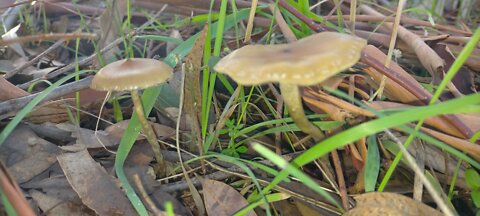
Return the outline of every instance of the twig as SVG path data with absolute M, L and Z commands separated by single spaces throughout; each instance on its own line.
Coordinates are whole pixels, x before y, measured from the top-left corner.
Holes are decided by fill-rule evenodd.
M 306 24 L 309 28 L 317 32 L 327 31 L 327 29 L 313 21 L 313 20 L 307 17 L 303 14 L 297 10 L 292 6 L 284 0 L 278 0 L 278 4 L 291 13 L 296 17 Z
M 8 72 L 4 75 L 5 79 L 7 79 L 13 76 L 22 71 L 28 67 L 34 64 L 44 56 L 51 52 L 61 45 L 66 41 L 64 40 L 60 40 L 56 42 L 47 49 L 32 59 L 26 63 L 20 66 L 9 72 Z
M 136 185 L 137 189 L 140 193 L 141 196 L 144 200 L 148 206 L 149 206 L 153 213 L 153 215 L 161 215 L 162 213 L 157 207 L 150 197 L 148 195 L 144 188 L 142 183 L 138 174 L 134 174 L 133 177 L 134 184 Z
M 336 149 L 331 152 L 332 158 L 334 165 L 338 183 L 340 195 L 342 200 L 342 204 L 345 209 L 347 210 L 349 209 L 348 202 L 347 191 L 344 177 L 342 168 L 340 163 L 340 159 L 337 151 Z
M 57 88 L 50 93 L 46 97 L 43 101 L 46 101 L 54 99 L 70 93 L 76 92 L 89 87 L 90 83 L 93 78 L 94 77 L 90 76 L 77 81 L 73 82 L 61 86 Z M 0 103 L 0 119 L 6 114 L 17 110 L 23 107 L 41 93 L 34 94 L 23 97 L 13 99 Z
M 72 62 L 72 63 L 50 73 L 45 76 L 46 77 L 35 79 L 21 85 L 20 84 L 20 88 L 26 89 L 30 85 L 35 82 L 39 80 L 46 79 L 50 79 L 67 72 L 76 68 L 76 62 Z M 113 48 L 119 44 L 123 42 L 123 38 L 121 37 L 115 40 L 109 44 L 99 51 L 100 54 L 102 54 Z M 149 21 L 144 23 L 143 25 L 127 34 L 125 37 L 132 37 L 146 27 L 154 22 L 154 19 L 150 19 Z M 78 65 L 80 67 L 85 65 L 89 63 L 94 60 L 97 56 L 97 54 L 95 53 L 83 59 L 77 63 Z M 154 17 L 156 17 L 164 11 L 166 7 L 166 4 L 162 9 L 155 14 Z
M 22 43 L 34 41 L 53 40 L 68 40 L 80 38 L 92 40 L 96 39 L 96 35 L 91 33 L 73 32 L 75 33 L 54 33 L 44 34 L 32 35 L 14 38 L 12 38 L 0 40 L 0 46 L 10 45 L 11 44 L 18 43 Z
M 183 162 L 182 156 L 180 150 L 180 142 L 179 135 L 181 119 L 184 100 L 184 98 L 185 88 L 184 90 L 186 72 L 185 71 L 185 64 L 182 64 L 182 76 L 180 97 L 179 110 L 176 127 L 176 132 L 175 136 L 177 153 L 178 153 L 179 161 L 180 165 L 189 188 L 195 204 L 199 213 L 199 215 L 206 215 L 205 211 L 206 211 L 200 195 L 199 193 L 193 185 L 192 181 L 188 175 Z
M 465 36 L 469 36 L 473 34 L 469 32 L 468 32 L 449 26 L 438 24 L 433 25 L 430 22 L 416 19 L 408 17 L 402 17 L 400 21 L 403 24 L 409 24 L 417 26 L 422 26 L 435 28 L 439 30 L 442 30 L 451 32 L 461 34 Z M 361 22 L 393 22 L 395 18 L 394 17 L 386 16 L 388 17 L 383 16 L 371 15 L 356 15 L 356 21 Z M 338 17 L 325 17 L 326 22 L 327 21 L 336 21 Z M 350 19 L 349 15 L 344 15 L 343 18 L 346 21 L 350 21 Z

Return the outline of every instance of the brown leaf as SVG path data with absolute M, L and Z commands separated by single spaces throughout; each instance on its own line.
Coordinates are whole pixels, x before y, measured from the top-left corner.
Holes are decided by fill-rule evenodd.
M 119 143 L 123 135 L 125 130 L 128 126 L 129 120 L 125 120 L 120 122 L 119 122 L 106 128 L 105 131 L 108 135 L 114 142 Z M 154 131 L 158 138 L 159 137 L 170 137 L 174 135 L 175 134 L 175 130 L 173 128 L 163 125 L 155 123 L 149 122 L 153 127 Z M 139 136 L 137 140 L 146 139 L 142 136 Z
M 46 194 L 41 192 L 37 190 L 30 190 L 29 193 L 34 201 L 38 204 L 39 208 L 48 215 L 69 215 L 74 216 L 79 215 L 77 216 L 88 215 L 95 215 L 95 213 L 84 205 L 81 202 L 77 196 L 78 202 L 74 200 L 64 200 L 58 197 L 53 194 Z M 74 193 L 73 189 L 71 192 Z
M 357 202 L 356 207 L 343 215 L 385 215 L 414 216 L 421 215 L 436 216 L 440 216 L 444 214 L 422 203 L 405 196 L 393 193 L 372 192 L 360 195 L 354 198 Z
M 204 199 L 206 209 L 208 215 L 232 215 L 239 210 L 247 206 L 249 204 L 242 195 L 237 191 L 233 188 L 226 184 L 222 182 L 207 179 L 202 182 Z M 251 211 L 245 215 L 252 216 L 256 216 L 255 211 Z
M 453 127 L 452 127 L 450 123 L 443 118 L 439 116 L 430 117 L 425 119 L 425 124 L 435 128 L 443 132 L 459 137 L 462 135 Z M 368 105 L 377 110 L 392 109 L 407 108 L 411 108 L 412 106 L 404 104 L 392 102 L 378 101 L 372 102 L 367 102 Z M 471 131 L 476 131 L 480 130 L 480 117 L 475 116 L 471 115 L 456 115 L 462 123 L 466 125 Z
M 336 97 L 332 96 L 320 91 L 311 94 L 318 98 L 325 101 L 330 102 L 330 103 L 348 111 L 355 115 L 361 115 L 371 117 L 375 116 L 374 115 L 373 113 L 367 110 L 354 105 L 354 104 L 347 102 Z
M 76 152 L 77 153 L 68 153 L 58 156 L 58 161 L 71 185 L 80 197 L 84 204 L 100 215 L 135 215 L 135 211 L 123 192 L 120 188 L 119 183 L 111 176 L 96 162 L 91 157 L 87 150 Z
M 460 67 L 460 68 L 457 72 L 453 78 L 451 82 L 455 87 L 455 89 L 450 89 L 450 91 L 454 91 L 458 90 L 462 94 L 469 94 L 473 93 L 472 89 L 474 88 L 473 84 L 473 80 L 472 73 L 464 67 Z M 448 70 L 456 59 L 452 52 L 451 52 L 446 44 L 434 44 L 433 48 L 445 61 L 445 71 L 449 71 Z M 440 82 L 432 84 L 438 85 Z M 443 73 L 440 79 L 443 79 Z
M 3 76 L 0 76 L 0 93 L 1 91 L 0 97 L 0 101 L 5 101 L 11 99 L 25 96 L 29 95 L 29 93 L 19 88 L 12 84 L 8 81 L 3 78 Z
M 75 106 L 75 99 L 71 98 L 72 99 L 67 99 L 61 100 L 51 101 L 36 107 L 31 111 L 25 119 L 29 122 L 37 124 L 46 123 L 44 122 L 59 123 L 64 122 L 69 120 L 68 113 L 68 106 Z
M 434 130 L 423 127 L 422 126 L 421 131 L 431 136 L 444 142 L 453 147 L 462 151 L 476 159 L 478 161 L 480 161 L 480 145 L 473 143 L 469 142 L 468 140 L 462 139 L 442 133 L 438 132 Z
M 399 38 L 403 41 L 413 50 L 424 67 L 431 75 L 434 79 L 439 79 L 441 74 L 444 70 L 444 61 L 439 57 L 435 51 L 431 48 L 416 34 L 410 31 L 404 27 L 400 25 L 397 33 Z M 362 4 L 359 8 L 359 10 L 367 14 L 381 16 L 385 16 L 369 6 Z M 390 22 L 386 22 L 382 25 L 387 27 L 391 32 L 394 24 Z
M 97 131 L 97 133 L 93 130 L 82 128 L 79 127 L 70 123 L 62 123 L 55 126 L 65 131 L 71 132 L 71 136 L 77 140 L 74 145 L 60 147 L 64 150 L 71 151 L 75 151 L 74 149 L 82 150 L 86 147 L 87 148 L 101 148 L 110 147 L 114 146 L 118 144 L 118 140 L 111 138 L 103 131 Z
M 59 154 L 60 150 L 57 146 L 39 137 L 27 126 L 23 124 L 19 124 L 6 140 L 0 149 L 0 157 L 6 164 L 12 176 L 16 179 L 18 183 L 24 183 L 47 169 L 56 162 L 56 156 Z
M 397 64 L 395 62 L 391 62 L 389 69 L 395 72 L 394 76 L 398 76 L 401 81 L 407 86 L 415 91 L 418 91 L 418 95 L 424 95 L 424 98 L 418 98 L 408 90 L 403 87 L 399 84 L 390 79 L 386 79 L 385 86 L 385 94 L 390 100 L 395 101 L 399 101 L 403 103 L 412 104 L 418 103 L 416 102 L 425 98 L 430 98 L 431 94 L 421 87 L 421 85 L 409 74 L 404 70 Z M 372 58 L 380 62 L 385 62 L 387 56 L 381 51 L 377 48 L 368 44 L 364 49 L 363 52 L 368 54 Z M 383 74 L 371 67 L 364 68 L 364 70 L 373 80 L 379 86 L 383 77 Z

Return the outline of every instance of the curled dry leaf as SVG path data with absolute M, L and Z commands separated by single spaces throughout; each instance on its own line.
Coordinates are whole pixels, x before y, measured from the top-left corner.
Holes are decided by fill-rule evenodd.
M 77 193 L 82 200 L 83 203 L 100 215 L 135 215 L 135 211 L 123 192 L 120 188 L 119 182 L 118 182 L 111 176 L 96 162 L 91 157 L 87 150 L 74 153 L 66 153 L 58 156 L 58 161 L 66 176 L 69 183 Z
M 435 51 L 431 48 L 416 34 L 412 32 L 400 25 L 398 28 L 398 37 L 408 45 L 415 53 L 422 64 L 425 68 L 431 75 L 435 79 L 440 79 L 440 75 L 444 72 L 444 63 L 443 59 L 439 57 Z M 364 4 L 359 6 L 359 10 L 365 13 L 372 15 L 385 16 L 374 9 Z M 385 22 L 384 25 L 391 30 L 393 27 L 393 23 Z
M 405 196 L 393 193 L 372 192 L 360 195 L 354 198 L 357 202 L 356 207 L 344 214 L 344 215 L 348 216 L 359 215 L 357 216 L 366 215 L 388 215 L 411 216 L 425 215 L 432 216 L 440 216 L 444 214 L 422 203 Z
M 425 124 L 432 127 L 437 129 L 445 133 L 456 136 L 459 135 L 457 130 L 454 129 L 449 122 L 448 123 L 445 119 L 438 116 L 430 117 L 425 120 Z M 378 101 L 373 102 L 367 102 L 368 105 L 377 110 L 394 109 L 405 109 L 413 107 L 409 105 L 392 102 Z M 457 115 L 460 121 L 466 125 L 470 130 L 475 131 L 480 131 L 480 117 L 472 115 Z
M 249 204 L 245 199 L 240 193 L 230 186 L 224 183 L 219 181 L 211 180 L 207 179 L 202 182 L 204 199 L 206 210 L 208 215 L 232 215 L 239 210 L 247 206 Z M 254 211 L 251 211 L 245 215 L 249 216 L 256 216 L 256 213 Z
M 325 113 L 329 114 L 329 118 L 336 121 L 343 122 L 353 117 L 352 114 L 345 110 L 338 107 L 327 102 L 320 101 L 304 95 L 303 99 L 306 103 L 308 107 L 312 110 L 317 113 Z
M 314 98 L 318 100 L 326 101 L 336 106 L 349 112 L 353 115 L 361 115 L 369 117 L 373 117 L 374 115 L 373 113 L 365 109 L 358 107 L 353 104 L 340 99 L 336 97 L 331 96 L 321 91 L 316 91 L 318 92 L 306 90 L 306 95 Z
M 474 144 L 475 143 L 470 143 L 468 140 L 462 139 L 442 133 L 423 127 L 422 126 L 421 131 L 427 134 L 448 144 L 449 145 L 462 151 L 476 159 L 478 161 L 480 161 L 480 145 Z
M 385 86 L 385 95 L 392 101 L 399 101 L 403 103 L 410 104 L 418 104 L 418 101 L 427 98 L 431 97 L 431 94 L 422 88 L 420 84 L 409 74 L 404 70 L 397 64 L 395 62 L 391 62 L 389 69 L 395 72 L 396 74 L 402 82 L 406 83 L 405 85 L 416 91 L 420 94 L 426 96 L 423 98 L 419 98 L 403 87 L 399 84 L 390 79 L 386 79 Z M 363 52 L 369 55 L 380 62 L 386 62 L 387 57 L 382 51 L 372 45 L 368 45 L 364 48 Z M 380 85 L 383 75 L 383 74 L 371 67 L 366 67 L 363 71 L 370 75 L 376 85 Z

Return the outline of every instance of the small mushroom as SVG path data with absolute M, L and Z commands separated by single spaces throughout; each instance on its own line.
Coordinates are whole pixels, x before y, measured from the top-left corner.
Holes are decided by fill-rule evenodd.
M 306 118 L 302 104 L 298 86 L 307 86 L 317 84 L 334 75 L 354 65 L 360 58 L 361 51 L 366 44 L 365 40 L 357 37 L 345 34 L 333 32 L 324 32 L 309 36 L 289 44 L 265 45 L 248 45 L 234 51 L 220 60 L 213 68 L 218 72 L 227 74 L 238 83 L 242 85 L 257 85 L 272 82 L 278 82 L 288 110 L 292 118 L 299 128 L 306 133 L 312 135 L 316 140 L 321 140 L 324 136 L 320 129 L 314 125 Z
M 130 91 L 135 110 L 137 114 L 142 127 L 148 141 L 151 146 L 160 169 L 165 170 L 164 162 L 156 136 L 151 126 L 146 120 L 141 100 L 138 94 L 138 90 L 154 86 L 165 82 L 171 77 L 173 70 L 170 66 L 158 60 L 141 58 L 129 58 L 111 63 L 102 68 L 94 77 L 90 86 L 92 89 L 104 91 Z

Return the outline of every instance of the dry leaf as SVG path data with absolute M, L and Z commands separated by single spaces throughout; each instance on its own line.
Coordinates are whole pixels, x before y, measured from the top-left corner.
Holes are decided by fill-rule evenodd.
M 48 215 L 54 216 L 55 215 L 66 215 L 75 216 L 96 215 L 94 212 L 81 203 L 80 199 L 77 196 L 78 202 L 75 200 L 65 200 L 55 196 L 55 195 L 43 193 L 37 190 L 30 190 L 29 193 L 34 201 L 38 204 L 39 208 Z M 72 189 L 70 192 L 75 193 Z
M 120 184 L 111 176 L 96 162 L 91 157 L 87 150 L 77 152 L 75 153 L 66 153 L 58 156 L 58 161 L 66 176 L 69 182 L 82 200 L 84 204 L 100 215 L 135 215 L 135 211 L 123 192 L 120 188 Z
M 125 130 L 128 126 L 129 120 L 125 120 L 120 122 L 119 122 L 110 126 L 105 129 L 105 133 L 107 133 L 110 138 L 116 143 L 119 143 L 123 135 Z M 153 127 L 153 129 L 157 137 L 170 137 L 174 135 L 175 134 L 175 130 L 173 128 L 163 125 L 155 123 L 149 122 Z M 142 136 L 138 136 L 137 140 L 146 139 Z
M 47 169 L 56 162 L 56 156 L 59 154 L 60 150 L 57 146 L 37 136 L 27 125 L 19 124 L 2 145 L 0 149 L 0 157 L 5 163 L 9 170 L 11 175 L 16 179 L 18 183 L 24 183 Z
M 8 81 L 3 78 L 3 76 L 0 76 L 0 91 L 2 92 L 0 95 L 0 101 L 5 101 L 11 99 L 25 96 L 29 95 L 29 93 L 12 84 Z
M 204 199 L 206 210 L 208 215 L 232 215 L 236 212 L 240 210 L 248 205 L 248 203 L 245 199 L 240 193 L 230 186 L 224 183 L 219 181 L 211 180 L 207 179 L 202 182 Z M 254 211 L 251 211 L 245 215 L 249 216 L 256 216 L 256 213 Z
M 349 211 L 343 215 L 366 215 L 370 216 L 383 215 L 416 216 L 420 215 L 433 216 L 440 216 L 444 214 L 422 203 L 405 196 L 393 193 L 379 192 L 373 192 L 360 195 L 354 198 L 357 202 L 356 207 Z
M 68 113 L 68 106 L 75 106 L 75 99 L 71 98 L 72 99 L 68 99 L 53 101 L 51 101 L 36 107 L 31 111 L 25 119 L 29 122 L 36 124 L 46 123 L 44 122 L 58 123 L 65 122 L 69 120 Z

